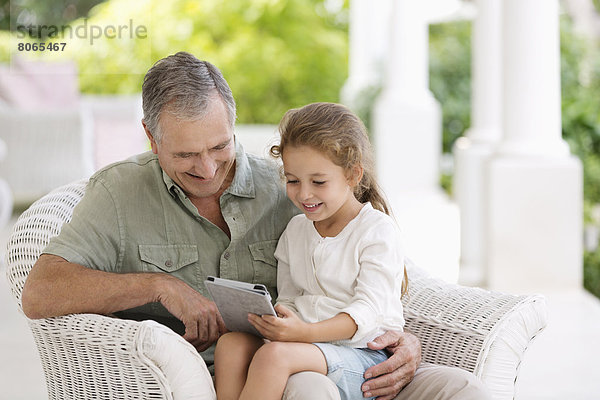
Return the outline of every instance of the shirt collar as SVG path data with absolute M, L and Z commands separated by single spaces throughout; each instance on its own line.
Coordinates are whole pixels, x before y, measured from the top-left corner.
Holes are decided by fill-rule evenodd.
M 228 193 L 238 197 L 255 198 L 255 190 L 251 167 L 247 155 L 237 137 L 235 137 L 236 164 L 235 168 L 236 168 L 233 180 L 224 193 Z M 181 197 L 186 195 L 181 188 L 177 185 L 165 171 L 161 167 L 163 180 L 170 194 L 174 197 Z
M 256 195 L 252 171 L 247 155 L 240 142 L 237 137 L 235 137 L 236 159 L 236 169 L 233 181 L 232 182 L 225 192 L 240 197 L 255 198 Z

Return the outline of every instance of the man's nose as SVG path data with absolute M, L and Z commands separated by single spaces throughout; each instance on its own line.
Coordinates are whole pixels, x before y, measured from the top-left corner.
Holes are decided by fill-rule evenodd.
M 217 163 L 213 159 L 209 157 L 199 156 L 196 160 L 194 167 L 195 172 L 200 176 L 201 176 L 205 179 L 211 179 L 214 177 L 217 167 Z

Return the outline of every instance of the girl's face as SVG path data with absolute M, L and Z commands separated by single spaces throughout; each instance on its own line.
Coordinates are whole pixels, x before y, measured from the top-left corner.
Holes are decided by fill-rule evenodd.
M 357 215 L 356 209 L 361 206 L 354 196 L 353 189 L 357 181 L 357 176 L 347 172 L 341 167 L 335 164 L 323 153 L 308 146 L 287 146 L 284 150 L 282 156 L 286 181 L 287 196 L 310 220 L 314 221 L 317 228 L 320 232 L 319 226 L 330 226 L 340 224 L 344 225 Z

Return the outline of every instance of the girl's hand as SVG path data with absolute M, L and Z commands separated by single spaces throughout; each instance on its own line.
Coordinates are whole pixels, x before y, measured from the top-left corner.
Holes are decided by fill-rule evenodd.
M 307 323 L 302 320 L 292 311 L 282 305 L 274 307 L 279 317 L 268 315 L 259 316 L 255 314 L 249 314 L 248 319 L 251 324 L 267 339 L 274 341 L 301 342 L 311 342 L 310 337 L 311 324 Z

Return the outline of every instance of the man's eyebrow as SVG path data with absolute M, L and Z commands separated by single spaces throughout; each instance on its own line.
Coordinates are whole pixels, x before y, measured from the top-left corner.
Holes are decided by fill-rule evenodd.
M 232 138 L 230 138 L 212 147 L 214 148 L 228 145 L 230 142 L 231 144 Z
M 173 154 L 175 155 L 173 156 L 178 157 L 187 157 L 197 155 L 200 153 L 192 152 L 177 152 Z

